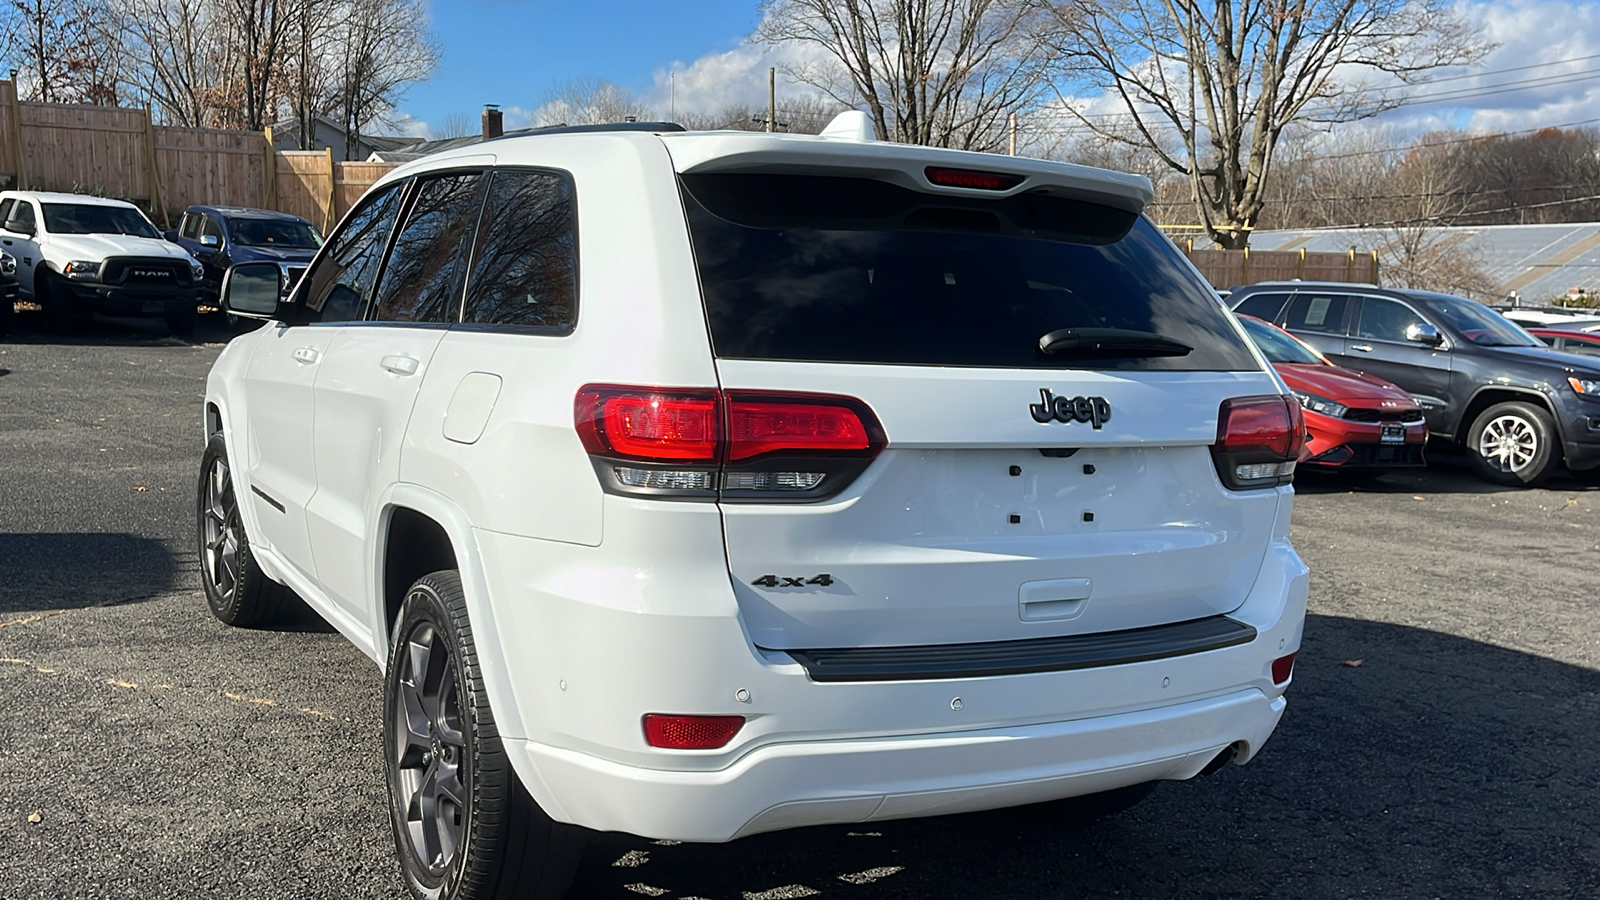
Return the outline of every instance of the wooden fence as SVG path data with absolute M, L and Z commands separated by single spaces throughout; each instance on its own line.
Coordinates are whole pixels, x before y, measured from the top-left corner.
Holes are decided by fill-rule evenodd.
M 1379 260 L 1377 252 L 1309 252 L 1304 249 L 1289 251 L 1254 251 L 1250 250 L 1194 249 L 1193 240 L 1179 243 L 1189 258 L 1213 286 L 1220 289 L 1263 282 L 1292 280 L 1348 282 L 1378 284 Z
M 86 105 L 50 104 L 19 101 L 14 81 L 0 80 L 0 178 L 23 189 L 88 193 L 128 200 L 146 208 L 158 225 L 173 225 L 182 209 L 191 204 L 242 206 L 273 209 L 300 215 L 327 231 L 366 189 L 394 164 L 335 161 L 329 152 L 273 150 L 270 132 L 171 127 L 152 124 L 148 110 Z

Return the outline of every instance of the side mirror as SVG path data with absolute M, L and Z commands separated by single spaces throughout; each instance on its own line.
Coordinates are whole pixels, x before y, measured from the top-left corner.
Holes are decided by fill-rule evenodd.
M 205 234 L 201 236 L 199 241 L 202 246 L 209 248 L 216 248 L 220 246 L 220 239 L 217 235 L 211 234 Z
M 36 233 L 36 229 L 32 224 L 16 219 L 10 219 L 4 223 L 4 229 L 13 233 L 26 235 L 31 237 Z
M 1433 347 L 1437 347 L 1443 344 L 1444 338 L 1435 325 L 1428 323 L 1415 323 L 1407 327 L 1405 335 L 1407 341 L 1418 343 Z
M 175 229 L 169 229 L 163 232 L 163 238 L 169 242 L 177 243 L 179 238 L 178 231 Z
M 241 317 L 266 320 L 275 316 L 283 289 L 283 275 L 277 263 L 243 263 L 229 267 L 224 276 L 220 292 L 222 308 Z

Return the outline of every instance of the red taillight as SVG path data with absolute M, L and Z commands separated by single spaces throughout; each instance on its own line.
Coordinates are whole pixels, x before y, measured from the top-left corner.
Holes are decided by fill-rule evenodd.
M 927 167 L 924 172 L 930 183 L 938 186 L 1000 191 L 1012 188 L 1020 184 L 1025 180 L 1025 176 L 1020 175 L 938 167 Z
M 1236 489 L 1273 486 L 1289 483 L 1305 438 L 1303 411 L 1295 397 L 1283 395 L 1266 395 L 1223 400 L 1219 410 L 1217 440 L 1211 449 L 1224 484 Z
M 856 403 L 845 398 L 827 398 L 802 395 L 751 395 L 731 391 L 728 398 L 729 431 L 727 461 L 736 462 L 776 453 L 858 453 L 872 450 L 874 441 Z
M 774 499 L 812 500 L 837 493 L 867 466 L 887 441 L 872 410 L 855 398 L 821 394 L 648 388 L 589 384 L 577 392 L 574 423 L 584 448 L 593 456 L 607 489 L 658 496 L 752 501 Z
M 1292 675 L 1296 654 L 1292 653 L 1272 661 L 1271 669 L 1273 683 L 1279 685 L 1287 683 Z
M 635 459 L 698 463 L 716 463 L 720 449 L 721 423 L 720 398 L 717 391 L 670 391 L 602 386 L 587 386 L 578 393 L 575 414 L 576 426 L 585 448 L 591 453 Z
M 729 743 L 742 727 L 745 721 L 744 716 L 684 715 L 646 714 L 642 720 L 647 744 L 652 747 L 668 749 L 701 750 L 721 748 Z

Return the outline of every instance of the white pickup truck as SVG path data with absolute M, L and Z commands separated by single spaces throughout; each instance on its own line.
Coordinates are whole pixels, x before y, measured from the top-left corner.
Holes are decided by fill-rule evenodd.
M 199 287 L 204 271 L 200 263 L 177 245 L 167 242 L 138 209 L 127 202 L 74 194 L 10 191 L 0 193 L 0 249 L 17 259 L 16 274 L 22 298 L 41 304 L 51 330 L 67 331 L 94 312 L 117 316 L 161 316 L 174 334 L 186 336 L 195 330 Z

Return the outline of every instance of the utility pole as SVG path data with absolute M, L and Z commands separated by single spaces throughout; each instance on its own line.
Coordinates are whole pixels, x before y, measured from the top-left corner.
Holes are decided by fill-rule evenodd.
M 1017 155 L 1017 114 L 1013 112 L 1009 114 L 1009 155 L 1013 157 Z
M 766 131 L 770 133 L 775 131 L 776 113 L 775 93 L 776 89 L 776 71 L 775 67 L 769 67 L 769 108 L 766 126 Z

